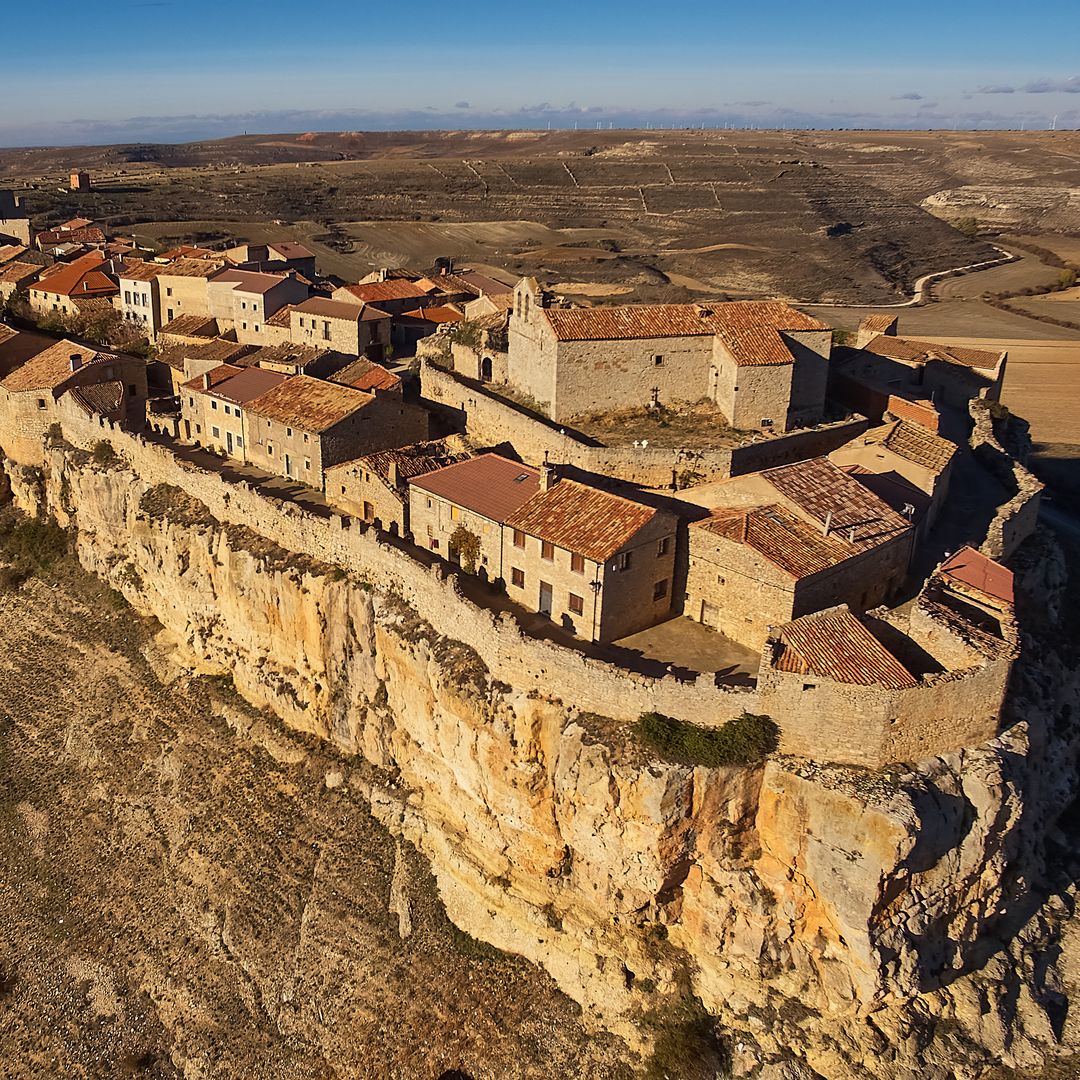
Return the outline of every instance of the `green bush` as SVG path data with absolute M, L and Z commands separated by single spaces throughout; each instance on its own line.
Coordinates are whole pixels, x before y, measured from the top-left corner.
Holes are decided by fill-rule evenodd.
M 980 223 L 975 217 L 963 217 L 953 221 L 953 227 L 968 237 L 973 237 L 980 231 Z
M 644 1080 L 711 1080 L 731 1074 L 731 1056 L 728 1047 L 718 1034 L 714 1020 L 708 1014 L 697 997 L 685 997 L 658 1010 L 652 1010 L 643 1016 L 643 1026 L 654 1034 L 653 1052 L 645 1063 Z
M 24 519 L 15 521 L 2 538 L 3 555 L 17 567 L 30 568 L 45 568 L 68 553 L 68 533 L 51 518 L 46 520 L 36 519 Z
M 747 713 L 728 721 L 719 728 L 705 728 L 651 712 L 642 715 L 637 726 L 639 737 L 664 758 L 682 764 L 708 766 L 740 766 L 759 762 L 778 746 L 778 727 L 769 717 Z
M 105 440 L 99 440 L 95 444 L 91 453 L 91 457 L 94 462 L 101 465 L 109 465 L 118 462 L 118 456 L 112 445 Z

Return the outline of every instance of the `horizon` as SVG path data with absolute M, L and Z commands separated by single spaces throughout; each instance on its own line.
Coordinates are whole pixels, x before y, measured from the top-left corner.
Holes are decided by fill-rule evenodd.
M 1053 32 L 1031 34 L 1030 19 L 999 0 L 942 7 L 916 2 L 902 17 L 842 0 L 814 9 L 784 0 L 768 10 L 702 8 L 695 0 L 670 0 L 661 19 L 603 0 L 585 6 L 552 0 L 543 9 L 514 10 L 478 29 L 426 0 L 413 5 L 408 21 L 384 10 L 334 12 L 332 42 L 323 34 L 282 34 L 296 16 L 281 0 L 215 6 L 204 0 L 119 0 L 111 17 L 86 26 L 75 0 L 57 0 L 43 47 L 18 51 L 7 63 L 12 78 L 31 89 L 18 109 L 0 117 L 0 147 L 23 148 L 202 141 L 239 135 L 311 131 L 528 130 L 602 126 L 633 130 L 654 126 L 845 130 L 1009 130 L 1080 127 L 1080 76 L 1073 43 L 1080 37 L 1080 9 L 1055 0 L 1039 9 L 1040 24 Z M 9 41 L 41 40 L 36 13 L 22 6 L 4 16 Z

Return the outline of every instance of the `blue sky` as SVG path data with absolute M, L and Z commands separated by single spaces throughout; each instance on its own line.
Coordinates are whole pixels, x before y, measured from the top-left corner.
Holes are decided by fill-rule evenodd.
M 887 5 L 870 2 L 614 2 L 610 0 L 531 0 L 527 3 L 287 3 L 282 0 L 106 0 L 89 14 L 84 0 L 54 0 L 46 7 L 8 0 L 3 17 L 5 42 L 17 45 L 5 62 L 16 105 L 0 112 L 0 145 L 196 139 L 251 132 L 377 128 L 620 126 L 668 124 L 852 127 L 1046 127 L 1057 114 L 1059 127 L 1080 127 L 1080 5 L 1052 0 L 1034 4 L 963 0 Z

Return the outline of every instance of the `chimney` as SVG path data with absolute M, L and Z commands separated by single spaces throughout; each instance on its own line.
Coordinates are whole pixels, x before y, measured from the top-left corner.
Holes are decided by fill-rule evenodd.
M 540 468 L 539 489 L 542 492 L 546 492 L 556 483 L 558 478 L 555 466 L 546 460 Z
M 70 371 L 74 373 L 80 369 L 83 363 L 83 359 L 80 353 L 72 353 L 69 358 L 70 364 Z
M 824 524 L 823 535 L 827 537 L 830 533 L 832 524 L 832 518 L 833 516 L 832 511 L 828 511 L 825 518 Z
M 210 389 L 212 384 L 211 380 L 211 376 L 209 371 L 203 373 L 203 389 L 208 390 Z
M 399 485 L 399 470 L 396 460 L 391 459 L 388 465 L 388 480 L 391 487 L 396 489 Z

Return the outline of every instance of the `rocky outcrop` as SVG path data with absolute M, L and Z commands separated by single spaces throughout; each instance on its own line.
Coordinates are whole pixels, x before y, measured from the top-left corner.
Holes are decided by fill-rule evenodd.
M 823 1077 L 979 1077 L 997 1060 L 1024 1067 L 1040 1061 L 1060 1031 L 1060 994 L 1052 966 L 1038 959 L 1072 904 L 1070 888 L 1048 906 L 1046 837 L 1075 792 L 1076 678 L 1063 653 L 1019 669 L 1009 730 L 986 746 L 877 774 L 782 758 L 754 768 L 691 768 L 657 760 L 624 727 L 559 699 L 559 687 L 512 686 L 494 679 L 480 655 L 423 621 L 394 593 L 377 591 L 335 567 L 293 555 L 247 529 L 217 522 L 202 504 L 174 488 L 148 487 L 129 470 L 59 444 L 48 450 L 44 485 L 13 474 L 15 501 L 32 510 L 43 500 L 62 523 L 75 527 L 80 561 L 163 625 L 163 633 L 189 668 L 229 677 L 244 698 L 380 770 L 369 794 L 373 814 L 426 853 L 452 920 L 472 935 L 541 963 L 598 1025 L 636 1039 L 641 1015 L 687 987 L 736 1035 L 738 1070 L 797 1057 Z M 1025 586 L 1046 608 L 1063 585 L 1060 557 L 1048 546 L 1025 572 Z

